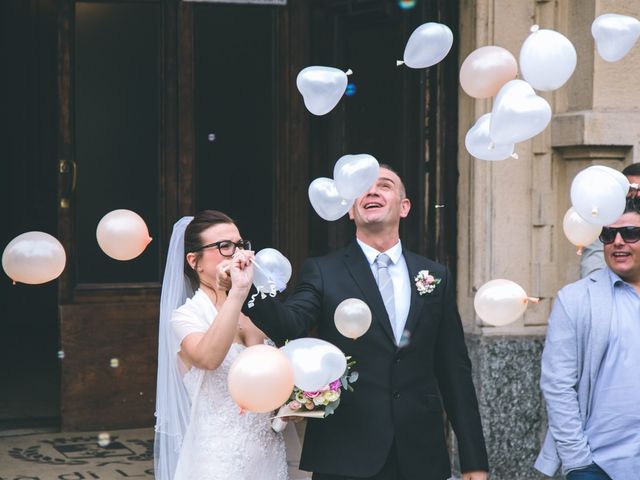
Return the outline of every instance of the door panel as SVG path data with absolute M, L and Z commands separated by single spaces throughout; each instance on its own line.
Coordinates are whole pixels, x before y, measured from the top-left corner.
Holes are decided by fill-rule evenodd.
M 60 349 L 64 354 L 62 361 L 62 429 L 103 429 L 152 425 L 155 399 L 158 306 L 159 302 L 162 253 L 166 249 L 167 225 L 174 222 L 166 212 L 175 212 L 176 175 L 173 154 L 176 121 L 166 116 L 165 105 L 176 101 L 175 72 L 167 71 L 165 46 L 175 39 L 175 27 L 168 26 L 176 14 L 169 1 L 67 1 L 59 5 L 59 54 L 61 58 L 59 84 L 60 118 L 59 153 L 59 206 L 58 213 L 60 237 L 68 253 L 67 266 L 59 281 Z M 107 212 L 121 208 L 131 209 L 143 217 L 154 240 L 138 258 L 124 263 L 108 257 L 98 247 L 94 233 L 99 221 Z

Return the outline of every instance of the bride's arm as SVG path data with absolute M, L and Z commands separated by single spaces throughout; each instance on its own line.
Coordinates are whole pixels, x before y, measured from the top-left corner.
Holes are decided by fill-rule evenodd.
M 184 338 L 181 344 L 182 356 L 192 365 L 202 369 L 214 370 L 222 363 L 236 335 L 241 308 L 246 298 L 253 280 L 253 267 L 249 259 L 253 256 L 248 252 L 242 252 L 233 259 L 230 269 L 231 273 L 232 285 L 227 297 L 208 330 L 204 333 L 191 333 Z

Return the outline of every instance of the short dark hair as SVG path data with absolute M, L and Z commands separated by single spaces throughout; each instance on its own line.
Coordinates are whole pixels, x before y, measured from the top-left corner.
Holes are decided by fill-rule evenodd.
M 640 197 L 634 196 L 626 199 L 625 209 L 623 213 L 623 214 L 630 213 L 635 213 L 640 215 Z
M 194 290 L 200 287 L 200 281 L 196 272 L 189 264 L 186 259 L 186 253 L 194 252 L 196 256 L 196 266 L 202 255 L 202 251 L 195 251 L 202 246 L 203 242 L 201 235 L 203 232 L 212 226 L 220 224 L 235 224 L 234 220 L 227 215 L 219 211 L 213 210 L 204 210 L 195 214 L 193 219 L 188 225 L 185 230 L 184 245 L 185 258 L 184 259 L 184 273 L 189 279 Z
M 623 169 L 621 173 L 625 175 L 626 176 L 640 176 L 640 163 L 632 163 Z
M 397 175 L 400 180 L 400 189 L 402 196 L 402 198 L 406 198 L 406 189 L 403 181 L 400 175 L 393 167 L 388 164 L 384 163 L 380 163 L 382 164 L 379 164 L 379 168 L 383 168 L 388 170 L 392 172 Z

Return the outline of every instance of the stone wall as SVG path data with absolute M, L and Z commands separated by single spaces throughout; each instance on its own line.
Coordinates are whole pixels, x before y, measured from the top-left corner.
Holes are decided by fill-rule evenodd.
M 553 107 L 552 124 L 531 140 L 515 145 L 519 160 L 489 162 L 473 159 L 464 148 L 464 136 L 480 115 L 491 111 L 492 99 L 475 100 L 459 89 L 459 103 L 458 292 L 458 300 L 472 358 L 492 469 L 491 480 L 543 479 L 532 467 L 546 427 L 544 407 L 538 385 L 541 354 L 548 315 L 556 292 L 564 285 L 579 278 L 579 260 L 575 247 L 565 239 L 562 229 L 562 219 L 570 204 L 569 192 L 571 181 L 577 172 L 594 163 L 621 169 L 631 162 L 640 162 L 640 91 L 637 87 L 637 78 L 640 73 L 640 44 L 619 62 L 607 63 L 598 56 L 591 33 L 591 24 L 597 16 L 606 13 L 618 13 L 640 18 L 640 0 L 460 0 L 460 63 L 475 49 L 489 44 L 507 48 L 517 59 L 521 45 L 534 24 L 561 32 L 573 42 L 578 56 L 577 68 L 569 82 L 556 91 L 541 93 Z M 529 295 L 542 298 L 539 304 L 529 306 L 524 316 L 512 325 L 498 328 L 482 324 L 473 310 L 473 296 L 482 284 L 494 278 L 507 278 L 521 285 Z

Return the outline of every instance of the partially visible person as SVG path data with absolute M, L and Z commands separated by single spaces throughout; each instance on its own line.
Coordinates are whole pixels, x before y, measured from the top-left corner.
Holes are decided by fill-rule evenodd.
M 640 403 L 637 396 L 640 391 L 640 260 L 640 198 L 629 198 L 623 215 L 613 224 L 603 227 L 600 238 L 604 246 L 605 267 L 560 290 L 552 310 L 543 353 L 540 385 L 546 402 L 549 428 L 535 467 L 544 474 L 552 476 L 560 467 L 568 480 L 627 480 L 640 478 Z
M 589 245 L 583 248 L 580 263 L 580 276 L 582 279 L 605 265 L 603 250 L 603 246 L 599 239 L 597 239 Z M 627 178 L 630 183 L 640 185 L 640 163 L 636 163 L 628 165 L 621 171 Z M 632 188 L 627 195 L 640 197 L 640 190 Z
M 288 478 L 283 437 L 271 429 L 269 414 L 245 413 L 241 415 L 228 390 L 227 375 L 233 360 L 249 346 L 265 343 L 266 336 L 241 313 L 241 307 L 252 283 L 253 271 L 250 243 L 242 238 L 234 222 L 226 214 L 206 209 L 192 217 L 184 217 L 174 225 L 162 287 L 157 390 L 155 456 L 155 478 L 161 480 L 253 480 L 257 479 L 284 480 Z M 215 281 L 219 266 L 224 263 L 233 282 L 228 291 L 219 287 Z

